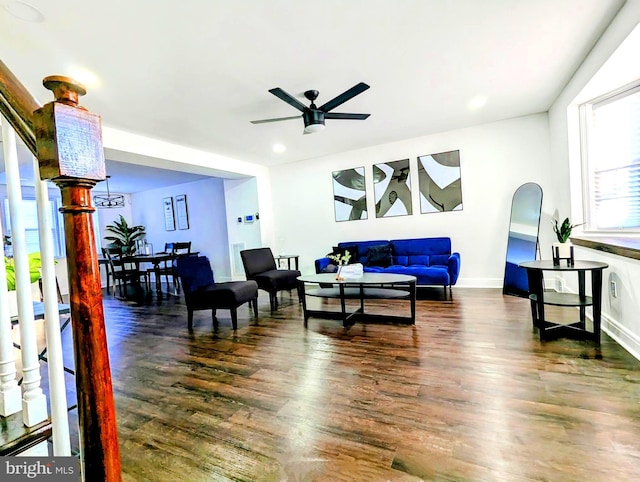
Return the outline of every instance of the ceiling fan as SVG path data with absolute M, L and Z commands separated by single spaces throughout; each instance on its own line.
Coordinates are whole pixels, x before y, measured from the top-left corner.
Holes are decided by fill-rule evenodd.
M 305 125 L 304 134 L 308 134 L 320 131 L 325 128 L 325 119 L 341 119 L 364 120 L 368 118 L 371 114 L 334 113 L 330 111 L 359 94 L 370 88 L 370 86 L 361 82 L 329 101 L 319 107 L 314 103 L 320 93 L 316 90 L 309 90 L 304 92 L 304 96 L 311 102 L 309 108 L 279 87 L 268 91 L 302 112 L 302 116 Z M 300 115 L 294 116 L 250 121 L 254 124 L 258 124 L 281 121 L 299 118 Z

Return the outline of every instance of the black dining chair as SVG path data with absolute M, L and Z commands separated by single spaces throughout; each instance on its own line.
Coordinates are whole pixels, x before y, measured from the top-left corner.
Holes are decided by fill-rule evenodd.
M 183 287 L 188 316 L 188 328 L 190 332 L 193 327 L 193 311 L 211 309 L 214 328 L 217 329 L 218 325 L 216 314 L 217 309 L 230 309 L 233 330 L 237 330 L 237 308 L 245 303 L 250 303 L 256 319 L 258 315 L 257 305 L 258 289 L 257 283 L 253 281 L 240 281 L 216 283 L 210 263 L 208 258 L 203 256 L 186 256 L 175 259 L 175 272 L 180 279 Z
M 259 288 L 268 292 L 270 297 L 270 303 L 271 311 L 276 311 L 278 306 L 277 295 L 279 291 L 297 289 L 297 278 L 302 274 L 297 270 L 291 270 L 277 269 L 274 257 L 269 247 L 245 250 L 240 252 L 241 257 L 247 279 L 256 281 Z M 298 292 L 298 297 L 301 302 L 300 292 Z
M 141 289 L 140 281 L 141 277 L 145 282 L 148 287 L 148 280 L 146 272 L 141 271 L 138 266 L 134 263 L 124 261 L 119 253 L 114 250 L 103 248 L 103 255 L 108 259 L 109 273 L 113 283 L 113 295 L 116 296 L 116 288 L 122 298 L 127 297 L 127 285 L 129 284 L 137 289 Z
M 157 270 L 152 270 L 155 274 L 155 275 L 160 277 L 164 276 L 167 284 L 167 287 L 170 286 L 169 277 L 171 277 L 171 281 L 173 285 L 175 294 L 180 295 L 180 286 L 179 277 L 176 276 L 174 267 L 175 259 L 181 256 L 186 256 L 191 254 L 191 241 L 187 242 L 181 242 L 165 243 L 165 247 L 164 252 L 172 255 L 171 259 L 164 262 L 164 265 Z

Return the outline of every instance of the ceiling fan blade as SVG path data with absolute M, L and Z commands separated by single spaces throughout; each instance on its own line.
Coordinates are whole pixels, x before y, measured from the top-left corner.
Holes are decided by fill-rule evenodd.
M 327 112 L 349 100 L 359 94 L 370 88 L 370 86 L 362 82 L 349 89 L 323 105 L 318 109 L 325 112 Z
M 306 109 L 306 106 L 299 101 L 295 98 L 280 88 L 274 88 L 269 90 L 269 92 L 291 105 L 302 112 Z
M 267 119 L 249 121 L 253 124 L 261 124 L 266 123 L 275 122 L 293 119 L 298 119 L 302 116 L 299 115 L 295 116 L 286 117 Z
M 326 113 L 324 117 L 327 119 L 343 119 L 360 120 L 364 120 L 368 118 L 371 114 L 365 114 L 343 113 Z

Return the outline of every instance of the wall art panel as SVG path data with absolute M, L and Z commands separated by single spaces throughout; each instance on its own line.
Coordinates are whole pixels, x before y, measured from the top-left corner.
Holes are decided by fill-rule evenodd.
M 418 172 L 420 196 L 421 213 L 456 211 L 462 210 L 461 172 L 460 165 L 460 150 L 421 156 L 418 157 Z
M 376 218 L 389 217 L 413 214 L 412 212 L 410 174 L 409 159 L 388 162 L 373 165 L 374 187 L 376 207 Z
M 365 184 L 365 171 L 364 167 L 336 171 L 332 172 L 335 215 L 336 221 L 343 221 L 367 219 L 367 210 Z

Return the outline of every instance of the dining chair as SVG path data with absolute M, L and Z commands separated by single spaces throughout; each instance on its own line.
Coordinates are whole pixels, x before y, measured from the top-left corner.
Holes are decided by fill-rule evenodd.
M 191 241 L 187 242 L 179 242 L 165 243 L 165 247 L 164 252 L 172 255 L 170 260 L 165 261 L 163 266 L 157 270 L 156 275 L 161 277 L 164 276 L 168 287 L 170 285 L 169 280 L 169 275 L 171 277 L 175 295 L 180 295 L 180 282 L 179 278 L 175 273 L 175 260 L 181 256 L 187 256 L 191 254 Z
M 271 249 L 267 247 L 263 248 L 251 249 L 240 251 L 242 261 L 247 279 L 256 281 L 259 288 L 268 292 L 270 297 L 270 303 L 271 311 L 275 311 L 278 307 L 277 294 L 279 291 L 297 289 L 298 287 L 297 278 L 302 274 L 297 270 L 291 270 L 277 269 L 274 257 Z M 298 290 L 298 295 L 299 301 L 302 301 L 300 292 Z
M 141 272 L 135 263 L 126 262 L 122 260 L 121 254 L 107 248 L 103 248 L 103 254 L 108 259 L 109 269 L 113 284 L 113 295 L 116 296 L 116 288 L 123 299 L 127 294 L 127 284 L 129 283 L 136 288 L 140 288 L 140 281 L 141 277 L 145 280 L 145 284 L 148 284 L 146 272 Z

